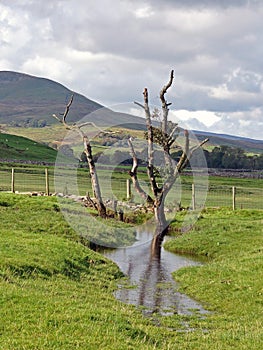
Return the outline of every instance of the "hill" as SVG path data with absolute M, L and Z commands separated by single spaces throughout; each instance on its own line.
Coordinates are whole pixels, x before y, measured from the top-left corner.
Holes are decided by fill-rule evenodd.
M 15 126 L 42 126 L 54 124 L 58 122 L 52 117 L 53 113 L 58 114 L 64 111 L 65 107 L 70 97 L 73 92 L 61 84 L 49 79 L 32 76 L 27 74 L 9 71 L 0 71 L 0 123 Z M 74 102 L 71 107 L 68 117 L 68 122 L 75 122 L 95 111 L 100 111 L 92 115 L 92 119 L 96 118 L 96 124 L 101 125 L 116 125 L 124 123 L 136 127 L 134 124 L 142 124 L 142 119 L 131 115 L 119 113 L 115 113 L 95 102 L 78 93 L 74 92 Z M 103 107 L 103 113 L 100 112 Z
M 58 83 L 48 79 L 31 76 L 26 74 L 9 71 L 0 71 L 0 122 L 6 124 L 24 121 L 29 118 L 33 118 L 37 120 L 46 120 L 48 124 L 54 122 L 53 118 L 51 117 L 53 113 L 57 113 L 64 111 L 65 105 L 72 92 L 64 86 Z M 78 119 L 84 115 L 102 107 L 102 106 L 95 102 L 90 100 L 76 92 L 74 105 L 72 106 L 70 119 L 72 121 L 76 121 L 76 115 Z

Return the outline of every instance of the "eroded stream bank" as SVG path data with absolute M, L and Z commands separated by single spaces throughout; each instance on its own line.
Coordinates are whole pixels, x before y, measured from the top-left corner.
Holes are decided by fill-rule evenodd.
M 187 257 L 171 253 L 161 248 L 161 253 L 160 257 L 152 256 L 151 251 L 151 242 L 153 237 L 152 230 L 143 227 L 137 230 L 136 236 L 137 242 L 130 247 L 101 251 L 105 256 L 115 262 L 128 278 L 127 283 L 123 283 L 115 293 L 115 297 L 123 302 L 135 305 L 143 309 L 144 314 L 149 315 L 155 313 L 166 315 L 178 314 L 183 315 L 189 315 L 198 313 L 202 315 L 208 313 L 199 303 L 185 295 L 178 292 L 178 285 L 171 276 L 173 272 L 183 267 L 201 265 L 202 263 L 193 260 Z

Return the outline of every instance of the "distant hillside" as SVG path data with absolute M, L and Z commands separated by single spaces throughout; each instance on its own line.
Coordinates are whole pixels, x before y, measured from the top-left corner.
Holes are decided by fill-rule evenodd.
M 8 124 L 12 122 L 24 120 L 27 118 L 33 118 L 38 120 L 42 119 L 46 120 L 49 124 L 55 122 L 54 118 L 51 117 L 53 113 L 63 112 L 68 99 L 72 93 L 69 89 L 58 83 L 48 79 L 36 77 L 20 73 L 8 71 L 0 71 L 0 122 Z M 68 119 L 74 121 L 81 118 L 85 115 L 101 107 L 98 103 L 92 101 L 81 95 L 76 93 L 75 98 L 74 105 L 72 105 L 71 114 Z
M 259 153 L 263 153 L 263 140 L 256 140 L 248 138 L 230 135 L 223 134 L 219 134 L 208 132 L 198 131 L 194 131 L 195 134 L 200 140 L 204 138 L 204 137 L 208 137 L 210 141 L 208 142 L 214 146 L 217 146 L 224 145 L 236 148 L 240 148 L 246 151 L 247 152 Z
M 21 73 L 9 71 L 0 71 L 0 123 L 16 126 L 38 126 L 37 123 L 50 125 L 58 122 L 51 116 L 55 114 L 63 113 L 71 95 L 73 92 L 61 84 L 51 80 L 37 77 Z M 103 113 L 100 112 L 103 106 L 89 99 L 84 96 L 74 92 L 74 101 L 71 107 L 68 117 L 68 122 L 75 122 L 94 111 L 99 111 L 91 116 L 92 121 L 99 125 L 115 125 L 128 123 L 132 125 L 137 124 L 141 124 L 141 118 L 136 117 L 126 114 L 115 113 L 104 108 Z
M 52 163 L 56 161 L 57 151 L 45 145 L 38 143 L 27 138 L 8 134 L 0 133 L 0 160 L 20 160 L 27 161 L 48 162 Z

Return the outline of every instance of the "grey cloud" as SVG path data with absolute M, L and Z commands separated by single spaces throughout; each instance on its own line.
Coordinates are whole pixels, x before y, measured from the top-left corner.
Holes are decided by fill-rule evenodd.
M 236 111 L 248 111 L 262 106 L 263 38 L 263 5 L 261 1 L 218 1 L 192 0 L 180 1 L 174 0 L 118 1 L 102 0 L 98 3 L 84 1 L 60 0 L 55 2 L 39 0 L 13 0 L 11 6 L 10 1 L 2 0 L 0 5 L 6 5 L 15 16 L 22 19 L 17 24 L 19 31 L 19 24 L 31 34 L 25 41 L 16 42 L 16 37 L 2 49 L 3 62 L 9 62 L 11 69 L 19 70 L 26 68 L 28 73 L 41 75 L 53 79 L 58 79 L 69 87 L 103 104 L 112 104 L 142 99 L 142 88 L 148 86 L 153 104 L 158 103 L 158 94 L 161 87 L 167 80 L 170 69 L 174 68 L 176 77 L 174 85 L 168 96 L 175 108 L 193 110 L 207 110 L 231 114 Z M 226 97 L 220 95 L 220 90 L 225 88 Z M 230 119 L 225 119 L 224 123 L 230 123 Z M 140 8 L 144 10 L 138 15 Z M 257 115 L 258 120 L 263 116 Z
M 227 85 L 230 90 L 235 90 L 233 91 L 239 90 L 248 92 L 253 93 L 260 93 L 261 91 L 261 87 L 263 83 L 263 77 L 260 75 L 250 71 L 243 71 L 239 69 L 237 69 L 229 78 L 227 82 Z
M 209 7 L 215 8 L 213 7 L 221 8 L 236 7 L 251 6 L 255 6 L 260 4 L 262 0 L 164 0 L 161 2 L 162 6 L 165 5 L 171 7 L 171 6 L 184 7 L 206 8 Z M 150 3 L 157 6 L 159 4 L 160 6 L 160 1 L 158 0 L 149 0 Z

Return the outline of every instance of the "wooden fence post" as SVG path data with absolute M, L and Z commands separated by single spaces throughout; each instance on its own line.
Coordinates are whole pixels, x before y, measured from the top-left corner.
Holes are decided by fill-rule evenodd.
M 117 213 L 117 200 L 114 200 L 113 198 L 113 208 L 114 214 L 116 217 Z
M 234 185 L 232 188 L 232 206 L 233 210 L 236 210 L 236 188 Z
M 196 185 L 192 184 L 192 210 L 195 210 L 196 209 L 196 205 L 195 190 L 195 186 Z
M 48 168 L 45 168 L 45 177 L 46 191 L 46 195 L 49 196 L 49 175 Z
M 11 177 L 11 192 L 15 193 L 15 173 L 14 168 L 12 168 Z

